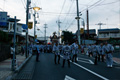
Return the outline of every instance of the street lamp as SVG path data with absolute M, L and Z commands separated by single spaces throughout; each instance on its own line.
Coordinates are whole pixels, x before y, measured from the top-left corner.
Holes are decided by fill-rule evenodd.
M 38 7 L 33 7 L 33 10 L 37 11 L 36 12 L 40 10 L 42 8 Z
M 38 11 L 42 8 L 37 7 L 33 7 L 34 13 L 33 17 L 34 15 L 34 43 L 35 45 L 35 40 L 36 36 L 35 38 L 36 32 L 36 25 L 37 21 L 36 23 L 36 17 L 35 16 L 37 11 Z

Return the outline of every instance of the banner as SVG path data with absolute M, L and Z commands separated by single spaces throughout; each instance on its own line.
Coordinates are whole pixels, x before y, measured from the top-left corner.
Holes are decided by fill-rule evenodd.
M 7 12 L 0 12 L 0 26 L 7 26 Z

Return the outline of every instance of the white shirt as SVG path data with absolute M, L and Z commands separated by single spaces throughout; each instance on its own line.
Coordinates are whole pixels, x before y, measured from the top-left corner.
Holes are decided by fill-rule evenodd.
M 15 48 L 11 47 L 11 53 L 12 55 L 15 51 Z

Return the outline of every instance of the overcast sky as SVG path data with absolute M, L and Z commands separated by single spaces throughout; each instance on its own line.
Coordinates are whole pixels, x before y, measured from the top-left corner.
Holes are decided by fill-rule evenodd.
M 61 24 L 60 23 L 61 29 L 62 30 L 66 30 L 66 29 L 73 32 L 76 32 L 77 28 L 77 21 L 75 20 L 76 14 L 76 0 L 31 0 L 31 7 L 33 7 L 37 6 L 43 9 L 39 11 L 38 10 L 39 16 L 40 17 L 36 20 L 41 23 L 36 25 L 38 29 L 39 27 L 40 31 L 37 31 L 37 33 L 38 37 L 43 36 L 44 36 L 44 24 L 46 23 L 48 28 L 47 29 L 47 36 L 51 36 L 54 31 L 58 31 L 58 26 L 56 22 L 58 21 L 58 19 L 60 20 Z M 79 2 L 79 12 L 83 13 L 81 17 L 85 20 L 85 25 L 86 23 L 86 11 L 88 7 L 89 13 L 89 28 L 92 29 L 99 29 L 99 26 L 95 24 L 97 24 L 100 22 L 106 24 L 101 26 L 102 29 L 109 28 L 120 28 L 120 0 L 78 0 Z M 12 17 L 17 16 L 17 18 L 21 20 L 19 23 L 24 23 L 25 25 L 26 19 L 26 10 L 25 12 L 26 4 L 26 0 L 0 0 L 0 11 L 4 11 L 8 12 L 8 16 L 9 15 Z M 29 30 L 29 34 L 33 35 L 34 31 L 33 29 L 31 30 Z M 31 14 L 32 18 L 28 21 L 33 21 L 33 14 L 32 16 Z M 34 13 L 33 10 L 30 10 L 30 13 L 32 14 Z M 82 25 L 79 26 L 82 27 Z

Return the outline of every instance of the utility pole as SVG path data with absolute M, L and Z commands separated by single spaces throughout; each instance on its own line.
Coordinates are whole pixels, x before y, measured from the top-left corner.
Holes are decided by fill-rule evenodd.
M 88 40 L 89 38 L 89 15 L 88 8 L 86 12 L 87 14 L 87 30 Z
M 34 44 L 35 46 L 35 42 L 36 36 L 35 38 L 36 34 L 36 12 L 35 10 L 33 15 L 34 17 Z
M 16 49 L 15 51 L 16 43 L 16 17 L 15 15 L 14 27 L 14 42 L 13 49 L 15 50 L 13 54 L 12 65 L 12 71 L 15 71 L 15 55 Z
M 99 25 L 99 28 L 100 30 L 102 25 L 107 25 L 105 24 L 104 24 L 100 22 L 101 23 L 99 23 L 95 25 Z
M 60 37 L 60 25 L 61 23 L 59 19 L 57 23 L 58 23 L 58 37 Z M 59 42 L 60 44 L 60 39 Z
M 101 25 L 107 25 L 105 24 L 104 24 L 100 22 L 100 23 L 94 25 L 99 25 L 99 29 L 101 29 Z M 98 33 L 98 39 L 99 37 L 99 31 Z
M 30 0 L 27 0 L 26 11 L 26 24 L 28 27 L 28 18 L 29 10 L 29 6 L 31 2 Z M 27 26 L 26 33 L 26 55 L 25 55 L 27 59 L 28 55 L 28 28 Z
M 47 43 L 46 38 L 46 28 L 48 28 L 46 23 L 43 25 L 45 25 L 44 29 L 45 27 L 45 40 L 44 38 L 45 41 L 45 45 Z
M 80 37 L 80 26 L 79 19 L 80 19 L 79 15 L 79 11 L 78 0 L 76 0 L 77 10 L 77 17 L 74 19 L 77 19 L 78 33 L 77 32 L 78 38 L 79 46 L 81 44 Z

